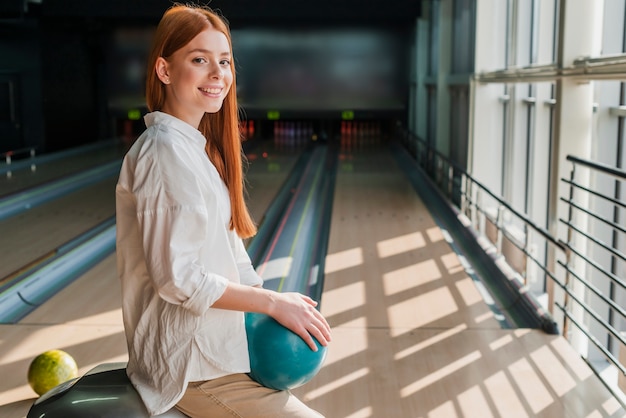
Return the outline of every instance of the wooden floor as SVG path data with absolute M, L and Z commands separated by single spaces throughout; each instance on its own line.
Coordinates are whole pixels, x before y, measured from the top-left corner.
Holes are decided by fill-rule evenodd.
M 537 330 L 503 330 L 433 219 L 386 151 L 381 150 L 342 154 L 339 165 L 321 308 L 333 327 L 333 338 L 324 367 L 312 381 L 293 392 L 329 418 L 504 417 L 622 417 L 626 414 L 562 337 L 549 336 Z M 114 256 L 109 257 L 16 325 L 0 325 L 0 418 L 23 418 L 36 397 L 26 382 L 27 367 L 34 356 L 49 348 L 62 348 L 74 356 L 82 373 L 103 362 L 125 361 L 127 357 L 122 324 Z M 259 158 L 250 166 L 250 209 L 258 220 L 271 200 L 267 198 L 282 182 L 292 159 Z
M 377 150 L 342 156 L 336 186 L 322 307 L 333 328 L 333 339 L 325 366 L 313 380 L 294 391 L 311 406 L 331 418 L 359 418 L 550 417 L 624 417 L 625 412 L 563 338 L 528 329 L 508 330 L 502 329 L 431 216 L 387 152 Z

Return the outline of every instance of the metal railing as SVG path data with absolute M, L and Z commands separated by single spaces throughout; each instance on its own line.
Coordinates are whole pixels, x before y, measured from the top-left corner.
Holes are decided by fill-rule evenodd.
M 403 132 L 400 136 L 403 144 L 438 187 L 442 194 L 466 216 L 474 230 L 489 241 L 489 250 L 506 259 L 511 266 L 522 266 L 514 271 L 523 285 L 529 285 L 528 276 L 531 265 L 527 263 L 518 263 L 514 258 L 522 255 L 526 260 L 535 263 L 545 276 L 557 280 L 555 273 L 547 268 L 546 257 L 540 258 L 532 248 L 551 246 L 564 255 L 566 247 L 545 229 L 516 209 L 513 206 L 470 175 L 461 167 L 436 150 L 425 141 L 409 132 Z M 534 276 L 535 281 L 540 276 Z
M 626 369 L 615 355 L 620 350 L 626 350 L 626 342 L 622 333 L 626 325 L 626 282 L 626 256 L 623 249 L 626 244 L 626 229 L 620 215 L 626 215 L 624 196 L 626 192 L 626 171 L 570 156 L 566 158 L 574 165 L 569 179 L 561 179 L 570 189 L 569 198 L 560 198 L 567 206 L 568 218 L 559 220 L 566 228 L 566 241 L 559 239 L 482 184 L 424 140 L 407 131 L 403 131 L 398 134 L 402 144 L 436 185 L 447 200 L 457 208 L 474 230 L 483 248 L 506 261 L 505 265 L 523 285 L 522 289 L 538 297 L 543 295 L 549 299 L 543 303 L 552 314 L 557 310 L 562 314 L 562 334 L 571 341 L 571 325 L 575 326 L 580 332 L 621 374 L 626 375 Z M 576 166 L 586 168 L 587 185 L 576 179 Z M 609 177 L 614 181 L 612 196 L 602 191 Z M 594 199 L 604 202 L 604 212 L 599 212 Z M 589 363 L 591 352 L 587 351 L 579 354 Z M 581 193 L 587 194 L 589 198 L 575 199 Z M 615 389 L 615 384 L 604 381 L 610 389 Z M 603 236 L 610 236 L 610 244 L 603 241 Z M 582 241 L 584 246 L 574 244 Z M 607 220 L 606 211 L 611 213 Z
M 562 182 L 569 187 L 569 196 L 559 200 L 567 205 L 567 219 L 562 218 L 558 220 L 567 228 L 567 241 L 563 243 L 566 249 L 566 261 L 557 261 L 566 271 L 564 283 L 567 289 L 579 289 L 567 291 L 562 305 L 557 304 L 566 315 L 563 326 L 563 333 L 567 335 L 570 322 L 588 338 L 588 340 L 625 376 L 626 368 L 616 356 L 626 345 L 626 340 L 622 334 L 626 325 L 626 310 L 622 307 L 626 300 L 626 282 L 619 272 L 626 273 L 626 254 L 623 250 L 626 238 L 626 230 L 620 220 L 620 214 L 626 210 L 626 201 L 621 200 L 622 191 L 626 184 L 626 171 L 568 155 L 567 160 L 573 164 L 569 179 L 561 178 Z M 612 186 L 612 193 L 602 191 L 607 185 Z M 584 170 L 582 180 L 577 178 L 577 173 Z M 578 309 L 582 311 L 576 315 L 572 313 Z M 605 238 L 610 238 L 610 243 L 603 242 Z
M 36 153 L 36 147 L 28 147 L 26 148 L 11 150 L 7 151 L 0 154 L 5 163 L 5 166 L 3 170 L 6 174 L 7 178 L 12 177 L 12 168 L 13 159 L 18 156 L 29 156 L 29 160 L 31 171 L 36 171 L 36 165 L 34 160 Z

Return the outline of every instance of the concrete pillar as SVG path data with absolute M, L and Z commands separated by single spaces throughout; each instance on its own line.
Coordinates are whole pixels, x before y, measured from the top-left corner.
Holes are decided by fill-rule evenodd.
M 415 91 L 415 101 L 414 99 L 415 109 L 413 110 L 415 121 L 415 128 L 414 133 L 422 139 L 426 139 L 427 135 L 427 118 L 428 114 L 427 107 L 427 92 L 424 83 L 428 68 L 428 40 L 429 23 L 427 19 L 421 18 L 416 20 L 415 43 L 416 47 L 415 56 L 415 62 L 414 67 L 416 72 L 415 77 L 416 86 Z
M 453 17 L 453 0 L 439 0 L 439 7 L 438 39 L 439 43 L 435 46 L 439 51 L 438 59 L 437 88 L 437 131 L 436 145 L 436 149 L 448 157 L 450 154 L 450 93 L 448 87 L 448 79 L 451 69 L 452 43 Z
M 503 107 L 500 100 L 504 93 L 504 85 L 497 83 L 490 83 L 484 84 L 472 82 L 470 88 L 471 127 L 470 132 L 470 159 L 468 163 L 468 171 L 491 190 L 500 191 L 502 187 L 502 176 L 499 167 L 494 167 L 494 161 L 500 161 L 502 153 L 503 121 Z M 482 0 L 477 2 L 476 11 L 475 73 L 489 72 L 505 68 L 506 32 L 506 2 L 501 0 Z
M 591 157 L 593 110 L 593 83 L 564 78 L 556 81 L 556 102 L 554 128 L 555 142 L 552 157 L 552 171 L 550 181 L 551 189 L 549 205 L 548 225 L 552 235 L 567 241 L 567 228 L 557 220 L 561 217 L 568 220 L 568 213 L 566 205 L 559 201 L 560 197 L 569 197 L 569 187 L 561 182 L 560 178 L 569 178 L 572 164 L 566 161 L 566 155 L 572 155 L 587 159 Z M 572 66 L 574 59 L 584 56 L 599 56 L 601 52 L 602 21 L 603 1 L 573 0 L 561 0 L 560 9 L 557 63 L 560 67 Z M 583 354 L 587 352 L 587 340 L 579 335 L 578 331 L 571 327 L 572 334 L 568 336 L 574 348 Z M 573 235 L 573 243 L 577 248 L 585 249 L 585 241 L 578 235 Z M 580 216 L 576 222 L 585 229 L 584 219 Z M 583 263 L 577 261 L 576 270 L 584 271 Z M 575 316 L 582 319 L 582 313 L 574 311 Z M 585 291 L 576 287 L 575 291 L 581 294 Z M 584 176 L 577 175 L 577 179 L 585 181 Z

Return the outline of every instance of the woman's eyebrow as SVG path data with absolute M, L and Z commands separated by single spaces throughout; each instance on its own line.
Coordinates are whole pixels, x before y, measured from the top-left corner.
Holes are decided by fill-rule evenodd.
M 206 49 L 200 48 L 196 48 L 194 49 L 189 51 L 188 54 L 200 53 L 207 54 L 214 54 L 214 52 Z M 221 56 L 229 56 L 231 55 L 229 51 L 224 51 L 218 54 Z

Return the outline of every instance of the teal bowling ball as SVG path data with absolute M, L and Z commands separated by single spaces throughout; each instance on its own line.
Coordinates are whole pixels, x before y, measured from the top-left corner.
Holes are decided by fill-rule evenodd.
M 271 317 L 263 314 L 251 313 L 246 313 L 245 318 L 251 369 L 250 377 L 264 386 L 278 390 L 290 390 L 303 385 L 313 378 L 320 370 L 326 357 L 327 347 L 323 346 L 314 338 L 318 351 L 313 351 L 299 336 L 283 326 Z

